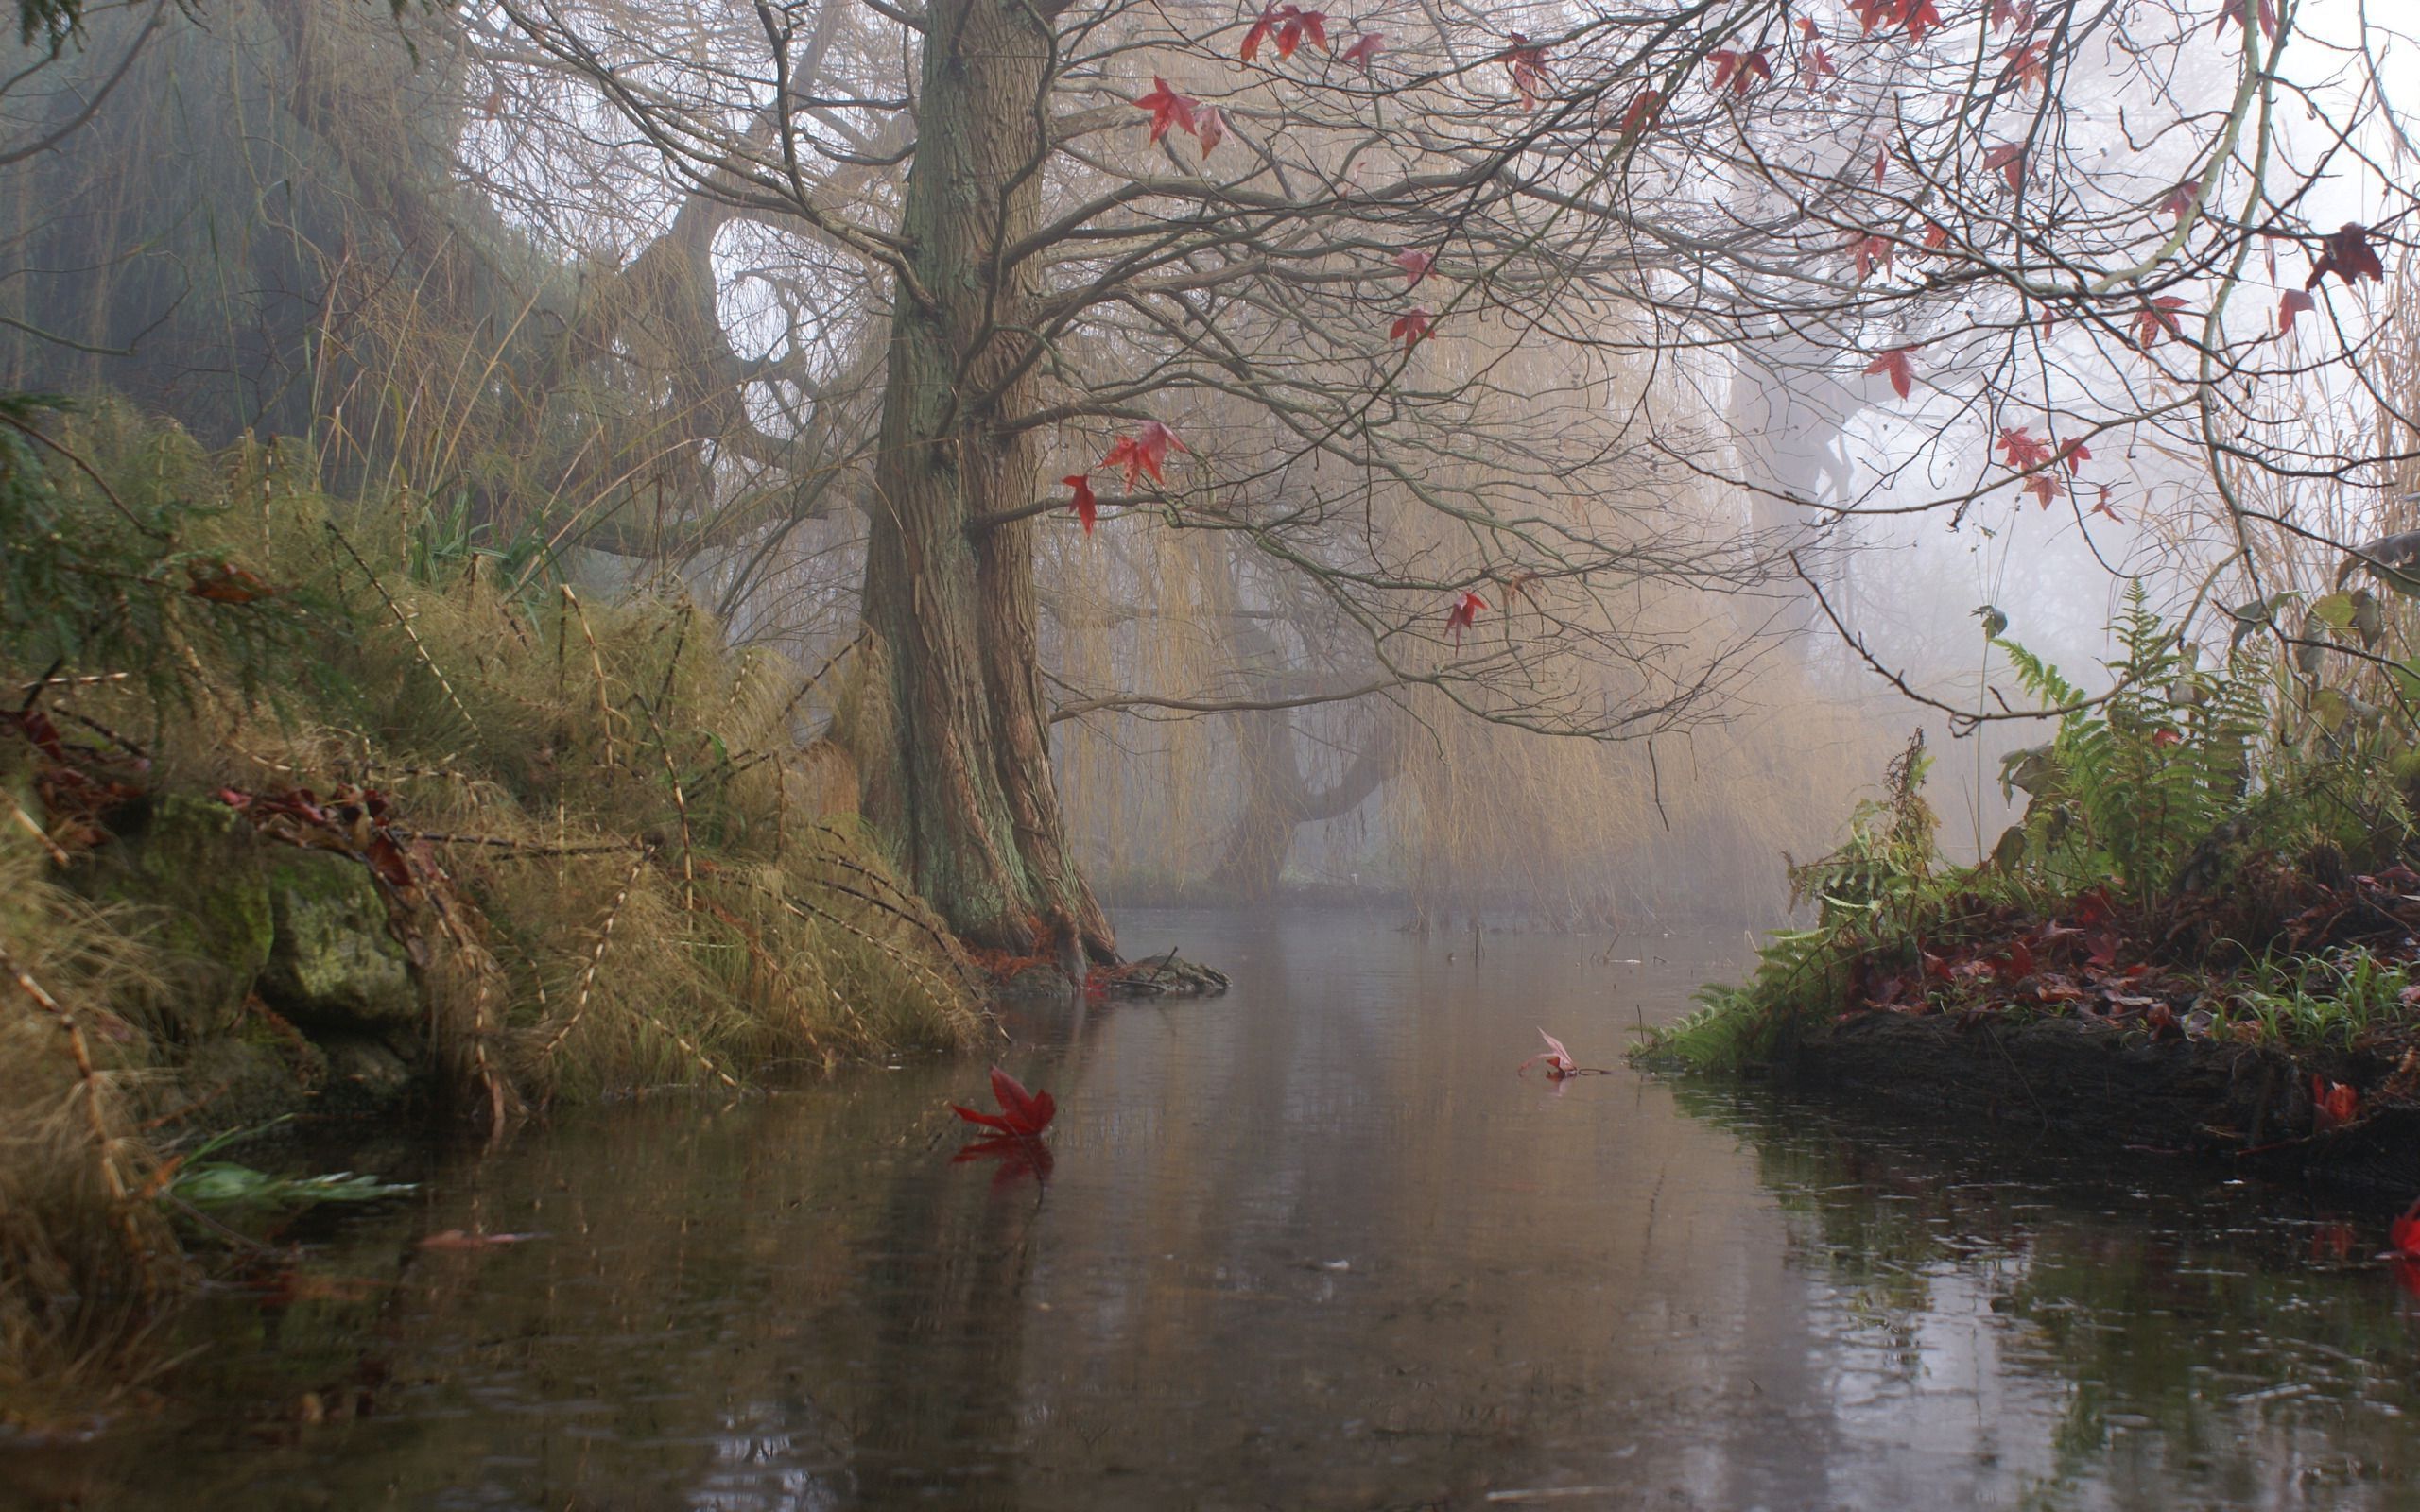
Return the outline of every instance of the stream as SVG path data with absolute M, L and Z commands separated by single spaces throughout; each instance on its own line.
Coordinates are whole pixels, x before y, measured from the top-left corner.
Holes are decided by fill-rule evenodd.
M 2379 1508 L 2420 1504 L 2420 1309 L 2380 1250 L 2389 1214 L 2136 1153 L 1793 1105 L 1763 1091 L 1675 1084 L 1622 1066 L 1634 1028 L 1680 1014 L 1695 983 L 1740 970 L 1743 936 L 1403 936 L 1376 912 L 1280 916 L 1134 911 L 1118 921 L 1130 954 L 1179 947 L 1233 977 L 1219 1000 L 1013 1008 L 1007 1068 L 1060 1101 L 1047 1164 L 952 1157 L 975 1133 L 946 1105 L 992 1107 L 981 1057 L 852 1069 L 804 1091 L 738 1100 L 649 1097 L 565 1115 L 489 1155 L 375 1148 L 350 1159 L 428 1183 L 410 1199 L 301 1224 L 302 1263 L 271 1287 L 215 1289 L 182 1324 L 188 1361 L 158 1383 L 159 1403 L 77 1443 L 0 1449 L 0 1507 L 781 1512 L 849 1508 Z M 1517 1078 L 1544 1026 L 1602 1075 Z M 422 1247 L 444 1230 L 535 1235 L 510 1246 Z

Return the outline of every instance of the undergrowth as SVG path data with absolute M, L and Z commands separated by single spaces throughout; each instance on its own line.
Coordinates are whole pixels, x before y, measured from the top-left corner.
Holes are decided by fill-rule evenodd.
M 1927 763 L 1920 734 L 1891 768 L 1879 798 L 1860 805 L 1837 850 L 1789 870 L 1793 906 L 1812 909 L 1812 924 L 1772 934 L 1746 981 L 1702 988 L 1695 1011 L 1649 1037 L 1634 1054 L 1647 1062 L 1729 1073 L 1786 1058 L 1792 1038 L 1859 1011 L 2093 1014 L 2154 1036 L 2215 1037 L 2299 1047 L 2400 1049 L 2420 1037 L 2420 995 L 2412 988 L 2411 945 L 2393 913 L 2413 829 L 2406 788 L 2414 766 L 2411 732 L 2336 679 L 2308 649 L 2377 643 L 2380 615 L 2365 591 L 2329 595 L 2310 607 L 2288 666 L 2264 640 L 2240 633 L 2215 665 L 2151 609 L 2137 582 L 2115 622 L 2110 691 L 2096 697 L 2018 644 L 2000 639 L 2020 684 L 2056 721 L 2050 741 L 2007 758 L 2002 782 L 2029 798 L 2022 817 L 1978 866 L 1946 866 L 1921 790 Z
M 0 721 L 0 1400 L 100 1349 L 103 1297 L 132 1297 L 173 1280 L 177 1254 L 158 1213 L 163 1156 L 146 1121 L 181 1112 L 207 1127 L 211 1109 L 177 1107 L 176 1046 L 154 1040 L 143 1003 L 178 976 L 150 918 L 85 905 L 57 882 L 112 840 L 117 814 L 159 793 L 248 805 L 265 838 L 348 853 L 373 872 L 410 959 L 452 1104 L 492 1124 L 532 1103 L 667 1084 L 735 1086 L 768 1074 L 893 1048 L 964 1044 L 984 1030 L 977 975 L 930 909 L 902 886 L 858 822 L 849 763 L 831 743 L 804 738 L 854 667 L 802 668 L 761 649 L 727 646 L 722 627 L 673 587 L 593 596 L 560 579 L 543 552 L 485 549 L 458 517 L 409 495 L 340 501 L 316 491 L 314 460 L 281 443 L 207 453 L 181 432 L 106 404 L 81 409 L 22 401 L 0 416 L 0 676 L 14 692 Z

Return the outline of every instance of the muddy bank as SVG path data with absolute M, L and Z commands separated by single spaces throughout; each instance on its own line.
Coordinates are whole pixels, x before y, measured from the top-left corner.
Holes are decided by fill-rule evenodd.
M 2223 1169 L 2303 1177 L 2347 1190 L 2405 1199 L 2420 1189 L 2420 1102 L 2412 1098 L 2411 1066 L 2358 1052 L 2290 1053 L 2273 1046 L 2149 1035 L 2140 1026 L 2073 1018 L 1955 1017 L 1872 1010 L 1794 1034 L 1780 1046 L 1767 1072 L 1777 1084 L 1801 1094 L 1885 1103 L 1910 1111 L 2092 1143 L 2116 1149 L 2197 1158 Z M 2368 1089 L 2344 1119 L 2327 1106 L 2330 1093 L 2344 1086 Z

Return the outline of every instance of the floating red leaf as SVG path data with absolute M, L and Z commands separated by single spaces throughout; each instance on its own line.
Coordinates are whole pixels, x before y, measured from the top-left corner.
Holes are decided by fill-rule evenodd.
M 2348 287 L 2361 278 L 2383 282 L 2382 261 L 2369 243 L 2369 230 L 2360 224 L 2348 222 L 2324 241 L 2322 252 L 2305 284 L 2306 289 L 2315 288 L 2327 273 L 2334 272 Z
M 1049 1091 L 1029 1092 L 1024 1085 L 996 1064 L 990 1071 L 991 1087 L 1002 1112 L 998 1115 L 987 1114 L 952 1103 L 953 1111 L 966 1121 L 1000 1130 L 1003 1134 L 1024 1138 L 1041 1135 L 1055 1116 L 1055 1101 Z
M 1072 490 L 1070 507 L 1079 519 L 1086 535 L 1093 533 L 1097 520 L 1098 503 L 1086 474 L 1063 476 L 1061 481 Z
M 1516 1074 L 1523 1074 L 1531 1066 L 1543 1061 L 1547 1063 L 1547 1074 L 1550 1078 L 1559 1079 L 1571 1075 L 1580 1069 L 1563 1042 L 1541 1028 L 1539 1032 L 1548 1049 L 1527 1059 L 1516 1070 Z
M 1408 351 L 1431 333 L 1432 314 L 1424 307 L 1415 307 L 1395 319 L 1391 328 L 1391 341 L 1400 342 Z
M 530 1242 L 545 1237 L 538 1233 L 483 1232 L 455 1228 L 430 1234 L 418 1241 L 418 1247 L 434 1250 L 476 1250 Z
M 2393 1248 L 2398 1255 L 2411 1259 L 2420 1259 L 2420 1200 L 2416 1200 L 2390 1227 L 2390 1242 Z
M 1898 396 L 1904 400 L 1910 396 L 1912 382 L 1911 355 L 1914 349 L 1910 346 L 1888 350 L 1875 358 L 1864 369 L 1865 374 L 1885 376 Z
M 2359 1093 L 2349 1085 L 2325 1080 L 2314 1074 L 2310 1079 L 2313 1107 L 2313 1133 L 2325 1133 L 2355 1120 L 2359 1113 Z
M 1137 108 L 1149 111 L 1153 118 L 1148 141 L 1157 143 L 1172 126 L 1190 134 L 1197 132 L 1195 113 L 1199 101 L 1174 92 L 1164 78 L 1154 75 L 1154 90 L 1132 102 Z

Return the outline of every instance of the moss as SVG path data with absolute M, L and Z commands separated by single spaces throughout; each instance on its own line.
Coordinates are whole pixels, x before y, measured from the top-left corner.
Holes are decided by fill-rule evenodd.
M 273 922 L 260 840 L 241 816 L 220 802 L 167 793 L 131 806 L 118 817 L 119 834 L 79 860 L 67 875 L 72 885 L 96 903 L 127 907 L 145 928 L 169 987 L 152 1014 L 164 1039 L 189 1045 L 234 1032 L 242 1021 L 247 996 L 271 952 Z
M 425 1019 L 403 948 L 389 933 L 387 903 L 364 867 L 347 856 L 326 851 L 296 850 L 279 852 L 268 865 L 266 892 L 274 931 L 259 981 L 260 993 L 279 1013 L 303 1026 L 407 1036 L 417 1033 Z

